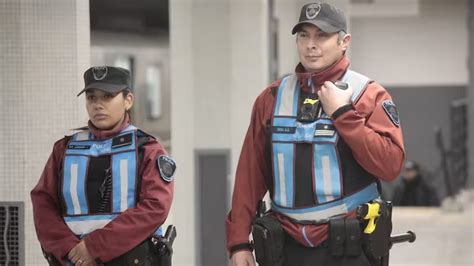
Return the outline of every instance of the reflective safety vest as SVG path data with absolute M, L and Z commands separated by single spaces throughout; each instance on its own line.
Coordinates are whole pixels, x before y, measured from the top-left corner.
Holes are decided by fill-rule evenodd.
M 359 165 L 352 156 L 352 152 L 339 136 L 331 119 L 324 112 L 313 122 L 304 123 L 297 120 L 301 91 L 297 76 L 293 74 L 284 78 L 277 91 L 272 123 L 271 143 L 272 149 L 273 181 L 273 189 L 271 195 L 273 210 L 297 221 L 323 222 L 332 217 L 343 215 L 354 209 L 359 205 L 379 197 L 376 179 Z M 370 79 L 349 69 L 341 79 L 355 89 L 351 101 L 356 102 L 367 86 Z
M 113 138 L 101 140 L 94 140 L 92 134 L 88 131 L 82 131 L 73 135 L 67 145 L 65 152 L 61 189 L 65 210 L 62 218 L 73 233 L 81 237 L 97 229 L 102 228 L 121 213 L 130 208 L 135 206 L 138 198 L 140 177 L 138 175 L 138 136 L 147 136 L 134 126 L 130 125 Z

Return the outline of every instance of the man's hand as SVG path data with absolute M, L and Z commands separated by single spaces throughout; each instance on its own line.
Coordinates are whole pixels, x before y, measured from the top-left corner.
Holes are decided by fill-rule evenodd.
M 327 81 L 320 87 L 322 88 L 318 91 L 318 95 L 322 105 L 324 111 L 328 116 L 332 116 L 333 113 L 339 108 L 350 103 L 353 92 L 353 88 L 350 86 L 345 90 L 340 89 L 334 85 L 334 83 Z
M 252 252 L 251 252 L 247 250 L 242 250 L 244 251 L 239 251 L 235 253 L 231 256 L 231 266 L 255 266 L 255 260 L 253 256 Z
M 71 250 L 68 254 L 68 257 L 71 262 L 75 265 L 88 266 L 95 266 L 97 265 L 94 259 L 90 254 L 87 249 L 85 244 L 84 241 L 82 241 L 73 248 Z

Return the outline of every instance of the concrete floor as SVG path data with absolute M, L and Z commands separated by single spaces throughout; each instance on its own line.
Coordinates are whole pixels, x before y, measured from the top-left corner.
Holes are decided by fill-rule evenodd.
M 463 195 L 462 199 L 456 200 L 456 209 L 452 204 L 445 202 L 444 207 L 440 208 L 400 207 L 394 207 L 392 215 L 393 225 L 392 235 L 404 233 L 409 230 L 416 233 L 417 238 L 414 243 L 400 243 L 393 246 L 390 253 L 390 266 L 399 265 L 464 265 L 474 266 L 474 223 L 473 219 L 474 199 L 472 191 Z

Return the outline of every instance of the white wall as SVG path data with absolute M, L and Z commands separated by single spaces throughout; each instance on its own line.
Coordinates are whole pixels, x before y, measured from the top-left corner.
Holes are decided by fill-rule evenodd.
M 459 85 L 464 85 L 468 84 L 467 47 L 467 0 L 442 1 L 438 0 L 429 1 L 425 0 L 419 2 L 419 12 L 418 16 L 382 17 L 358 17 L 352 19 L 351 33 L 353 37 L 351 55 L 352 68 L 367 75 L 385 85 L 401 86 L 446 85 L 454 86 Z

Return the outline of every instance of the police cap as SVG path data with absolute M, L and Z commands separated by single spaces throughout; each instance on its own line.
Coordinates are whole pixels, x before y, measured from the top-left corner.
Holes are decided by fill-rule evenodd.
M 327 33 L 333 33 L 341 31 L 347 32 L 347 25 L 346 18 L 343 11 L 327 3 L 310 3 L 302 6 L 301 12 L 298 23 L 293 27 L 292 34 L 294 34 L 300 30 L 303 24 L 311 24 L 316 26 L 323 31 Z
M 84 75 L 84 79 L 85 87 L 77 96 L 81 95 L 81 94 L 89 89 L 97 89 L 115 94 L 123 90 L 127 89 L 131 90 L 131 75 L 129 70 L 120 67 L 106 66 L 96 66 L 92 67 L 85 71 Z

